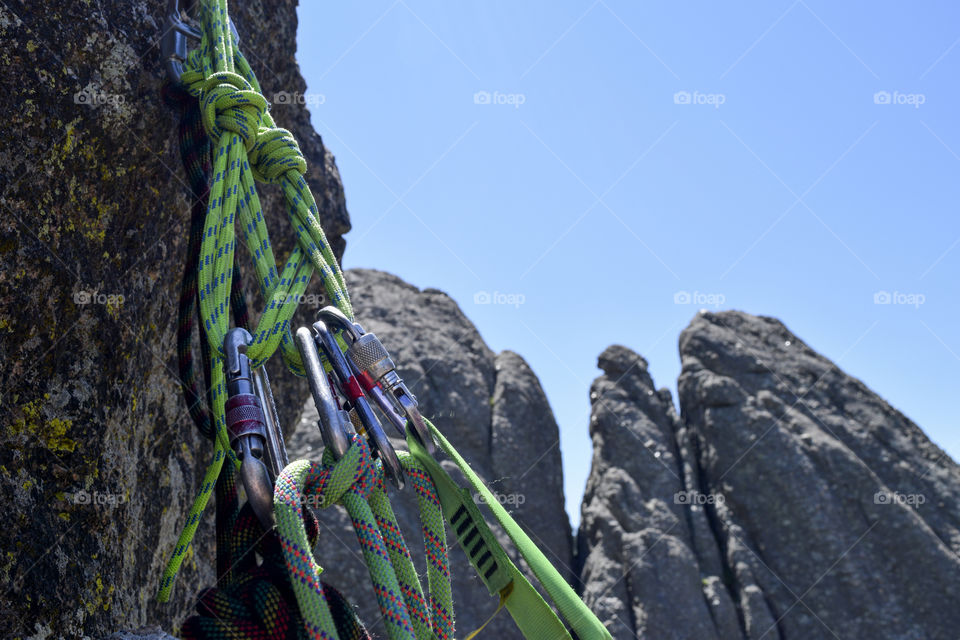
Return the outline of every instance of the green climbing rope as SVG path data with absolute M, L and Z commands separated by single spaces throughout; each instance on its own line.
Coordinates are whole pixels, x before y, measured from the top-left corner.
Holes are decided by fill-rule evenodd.
M 321 227 L 317 206 L 305 180 L 306 162 L 290 131 L 276 127 L 254 74 L 232 39 L 226 0 L 204 0 L 201 7 L 203 37 L 200 46 L 190 53 L 181 81 L 200 102 L 204 125 L 213 146 L 213 176 L 202 243 L 198 278 L 201 317 L 211 350 L 211 399 L 217 437 L 214 454 L 170 561 L 162 577 L 159 600 L 168 601 L 174 579 L 187 552 L 225 459 L 237 463 L 229 444 L 225 420 L 225 380 L 222 363 L 222 344 L 229 326 L 229 301 L 236 244 L 235 227 L 239 221 L 246 247 L 254 263 L 260 290 L 266 302 L 247 353 L 256 368 L 280 348 L 285 363 L 296 373 L 303 375 L 302 366 L 290 332 L 290 321 L 315 269 L 332 303 L 352 319 L 353 315 L 342 274 Z M 279 275 L 255 184 L 256 180 L 280 185 L 288 212 L 298 242 Z
M 304 376 L 303 366 L 290 331 L 291 317 L 315 270 L 330 301 L 350 319 L 354 318 L 344 279 L 321 228 L 316 204 L 305 180 L 306 162 L 292 134 L 274 123 L 258 82 L 231 34 L 226 0 L 201 0 L 202 43 L 189 54 L 181 82 L 199 102 L 204 127 L 212 143 L 213 169 L 198 268 L 200 315 L 210 352 L 211 407 L 216 435 L 213 456 L 160 585 L 159 600 L 166 601 L 224 463 L 239 464 L 229 445 L 225 416 L 226 393 L 222 346 L 228 329 L 238 223 L 265 302 L 246 354 L 257 368 L 279 349 L 289 369 Z M 313 495 L 323 506 L 344 505 L 353 522 L 390 640 L 449 640 L 455 631 L 444 523 L 449 521 L 482 581 L 509 611 L 525 636 L 532 640 L 568 640 L 572 637 L 558 617 L 504 552 L 466 489 L 460 488 L 414 438 L 408 438 L 409 453 L 399 456 L 417 494 L 428 564 L 428 594 L 424 593 L 385 491 L 382 465 L 371 453 L 364 436 L 354 436 L 346 454 L 337 462 L 327 450 L 321 462 L 296 461 L 283 470 L 275 483 L 274 504 L 278 536 L 307 633 L 314 638 L 339 638 L 301 516 L 304 499 Z M 581 639 L 602 640 L 611 636 L 433 424 L 428 425 L 442 449 L 486 502 L 562 615 Z M 257 181 L 279 185 L 298 242 L 279 274 L 256 188 Z

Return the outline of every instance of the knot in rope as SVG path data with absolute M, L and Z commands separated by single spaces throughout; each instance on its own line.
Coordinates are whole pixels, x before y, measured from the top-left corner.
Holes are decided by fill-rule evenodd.
M 291 132 L 285 129 L 276 127 L 271 128 L 263 127 L 258 131 L 257 140 L 252 149 L 248 149 L 248 157 L 254 177 L 260 182 L 274 183 L 290 170 L 294 170 L 301 176 L 306 172 L 307 166 L 306 160 Z
M 222 71 L 210 75 L 203 83 L 200 90 L 200 103 L 204 127 L 212 141 L 217 142 L 227 130 L 239 136 L 248 152 L 253 148 L 257 141 L 263 118 L 268 106 L 267 102 L 263 95 L 253 89 L 250 83 L 240 75 L 232 72 Z

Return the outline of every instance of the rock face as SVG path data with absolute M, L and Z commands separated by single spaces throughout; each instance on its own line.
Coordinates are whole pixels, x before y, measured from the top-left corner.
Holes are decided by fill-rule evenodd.
M 378 335 L 398 365 L 399 372 L 418 399 L 421 407 L 483 478 L 509 511 L 561 570 L 573 578 L 570 524 L 565 513 L 557 426 L 537 378 L 519 355 L 507 351 L 494 355 L 454 301 L 441 291 L 427 289 L 422 291 L 387 273 L 356 269 L 346 274 L 357 319 L 369 330 Z M 323 578 L 341 589 L 367 622 L 377 621 L 380 616 L 351 524 L 342 509 L 329 509 L 318 513 L 321 524 L 321 540 L 314 554 L 324 570 Z M 461 548 L 450 548 L 458 635 L 462 638 L 493 614 L 497 604 L 476 576 Z M 421 575 L 425 572 L 416 503 L 409 488 L 399 492 L 390 489 L 391 500 Z M 302 421 L 288 446 L 290 459 L 317 458 L 322 447 L 313 400 L 307 401 Z M 519 633 L 506 611 L 500 613 L 483 633 L 491 637 L 520 638 Z M 383 637 L 384 629 L 378 624 L 371 629 Z M 448 544 L 456 545 L 455 537 L 448 533 Z
M 173 604 L 158 607 L 153 600 L 160 574 L 193 497 L 211 448 L 198 437 L 188 419 L 177 382 L 174 326 L 189 225 L 189 204 L 176 141 L 176 117 L 162 102 L 158 43 L 166 4 L 163 0 L 84 3 L 34 3 L 15 1 L 0 6 L 0 57 L 4 69 L 0 102 L 8 133 L 0 143 L 0 401 L 3 412 L 0 448 L 0 495 L 8 510 L 0 540 L 0 627 L 6 636 L 81 637 L 160 622 L 167 629 L 188 610 L 201 584 L 211 582 L 210 564 L 188 558 Z M 230 5 L 244 48 L 270 99 L 274 92 L 306 90 L 294 59 L 296 27 L 295 1 L 264 0 Z M 310 126 L 307 112 L 299 102 L 288 100 L 271 111 L 280 125 L 293 130 L 311 166 L 308 175 L 331 243 L 341 251 L 349 222 L 334 161 Z M 290 250 L 293 241 L 277 191 L 264 188 L 264 206 L 278 256 Z M 307 387 L 274 370 L 276 393 L 301 402 Z M 197 553 L 211 553 L 209 517 L 199 535 Z
M 675 417 L 668 393 L 655 391 L 643 359 L 622 347 L 611 347 L 599 358 L 604 374 L 593 384 L 591 433 L 596 447 L 578 540 L 586 601 L 603 617 L 616 638 L 955 638 L 960 616 L 954 601 L 960 585 L 960 468 L 908 419 L 793 335 L 778 321 L 737 312 L 700 313 L 680 337 L 683 370 L 679 384 L 682 419 Z
M 737 636 L 718 635 L 718 622 L 726 633 L 736 632 L 736 612 L 728 592 L 718 583 L 722 565 L 702 507 L 688 507 L 686 490 L 692 470 L 684 467 L 685 450 L 678 441 L 679 424 L 668 389 L 656 391 L 643 358 L 623 347 L 611 346 L 599 357 L 599 366 L 606 373 L 591 385 L 592 411 L 590 429 L 595 451 L 582 508 L 581 526 L 578 537 L 584 598 L 616 638 L 709 638 Z M 705 554 L 705 570 L 699 569 L 698 552 Z

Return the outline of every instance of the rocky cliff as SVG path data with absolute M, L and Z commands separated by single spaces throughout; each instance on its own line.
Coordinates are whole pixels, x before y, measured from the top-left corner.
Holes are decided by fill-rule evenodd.
M 158 47 L 166 2 L 162 0 L 43 3 L 14 0 L 0 5 L 0 60 L 3 68 L 0 104 L 6 131 L 0 142 L 0 402 L 0 495 L 7 511 L 0 537 L 0 628 L 2 636 L 78 637 L 156 621 L 168 627 L 189 608 L 200 585 L 213 579 L 206 558 L 189 558 L 173 604 L 157 608 L 153 599 L 163 565 L 195 492 L 210 449 L 196 434 L 184 410 L 176 375 L 175 322 L 191 212 L 176 142 L 176 117 L 159 99 L 162 79 Z M 244 49 L 267 94 L 303 94 L 305 87 L 294 58 L 297 20 L 294 0 L 251 0 L 230 5 Z M 287 100 L 271 109 L 276 121 L 294 132 L 309 162 L 308 176 L 328 235 L 339 250 L 349 225 L 338 173 L 299 100 Z M 292 238 L 278 192 L 263 189 L 264 206 L 278 255 L 290 251 Z M 301 403 L 306 386 L 276 369 L 276 388 L 283 398 Z M 212 551 L 206 519 L 196 551 Z M 252 280 L 247 281 L 250 300 L 260 305 Z
M 599 358 L 604 374 L 593 384 L 591 430 L 596 452 L 583 506 L 579 543 L 585 599 L 602 616 L 616 638 L 908 638 L 955 639 L 960 613 L 954 604 L 960 585 L 960 468 L 910 421 L 856 380 L 807 346 L 778 321 L 737 312 L 700 313 L 680 337 L 682 368 L 679 386 L 682 417 L 676 417 L 667 391 L 656 391 L 642 358 L 622 347 L 611 347 Z

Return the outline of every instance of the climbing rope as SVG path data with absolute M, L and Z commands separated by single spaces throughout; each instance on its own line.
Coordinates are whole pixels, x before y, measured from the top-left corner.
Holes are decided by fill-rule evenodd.
M 249 63 L 232 44 L 225 1 L 203 3 L 203 39 L 200 47 L 191 51 L 181 82 L 199 102 L 202 123 L 213 147 L 213 177 L 203 231 L 198 274 L 199 300 L 203 331 L 207 337 L 211 358 L 210 397 L 216 442 L 214 454 L 161 583 L 159 600 L 166 601 L 225 459 L 237 464 L 226 429 L 223 342 L 229 325 L 228 314 L 235 250 L 235 223 L 239 221 L 248 251 L 253 258 L 260 290 L 266 302 L 247 352 L 255 367 L 263 364 L 279 346 L 285 362 L 296 373 L 304 373 L 290 334 L 289 322 L 315 268 L 331 302 L 351 318 L 352 312 L 341 272 L 320 225 L 318 209 L 303 176 L 307 164 L 290 132 L 276 127 Z M 298 243 L 279 275 L 254 179 L 280 185 Z
M 181 84 L 164 83 L 161 93 L 166 105 L 179 111 L 179 146 L 182 163 L 189 183 L 192 197 L 190 232 L 179 302 L 177 332 L 178 373 L 189 413 L 198 430 L 209 440 L 215 437 L 213 421 L 194 366 L 193 337 L 198 300 L 197 269 L 209 190 L 210 156 L 209 142 L 203 127 L 197 102 Z M 245 327 L 248 323 L 248 312 L 240 278 L 234 278 L 230 298 L 235 325 Z M 200 341 L 203 363 L 209 362 L 209 345 L 201 326 Z M 204 376 L 208 384 L 203 388 L 209 388 L 209 371 L 204 367 Z
M 166 601 L 214 487 L 218 496 L 218 566 L 226 581 L 204 594 L 190 631 L 280 633 L 296 626 L 312 638 L 348 638 L 359 632 L 359 623 L 344 612 L 342 597 L 318 579 L 322 570 L 313 555 L 312 516 L 304 503 L 343 506 L 351 518 L 390 640 L 446 640 L 455 636 L 445 524 L 449 524 L 482 582 L 530 640 L 572 640 L 572 634 L 500 546 L 468 490 L 459 486 L 433 456 L 434 440 L 486 503 L 563 617 L 580 639 L 610 638 L 606 630 L 434 425 L 420 416 L 412 395 L 394 371 L 394 364 L 378 340 L 355 323 L 343 276 L 320 226 L 317 207 L 304 178 L 307 163 L 291 133 L 275 125 L 259 85 L 231 32 L 226 0 L 201 0 L 200 45 L 187 54 L 180 82 L 195 101 L 212 157 L 207 204 L 200 235 L 196 283 L 199 311 L 209 367 L 209 418 L 194 410 L 196 424 L 213 435 L 214 453 L 161 583 L 158 599 Z M 266 419 L 255 372 L 278 348 L 288 369 L 308 377 L 320 410 L 326 446 L 320 462 L 297 461 L 273 472 L 271 512 L 263 513 L 263 482 L 269 472 L 261 460 Z M 417 496 L 428 568 L 425 593 L 386 493 L 385 477 L 401 487 L 406 476 Z M 277 268 L 255 182 L 278 184 L 297 242 L 282 269 Z M 264 306 L 251 333 L 229 327 L 231 307 L 238 327 L 246 309 L 237 309 L 236 224 L 253 263 Z M 332 305 L 314 326 L 315 337 L 301 328 L 293 340 L 290 318 L 315 271 Z M 385 417 L 405 433 L 409 453 L 394 453 L 366 399 L 369 393 Z M 200 404 L 191 366 L 184 366 L 188 403 Z M 234 508 L 238 468 L 249 500 L 243 511 Z M 188 166 L 193 190 L 201 194 L 200 172 Z M 251 544 L 255 524 L 268 531 L 260 542 Z M 336 440 L 330 427 L 335 423 L 352 434 Z M 286 568 L 285 579 L 276 574 L 281 561 Z M 183 296 L 193 298 L 186 277 Z M 299 618 L 288 605 L 295 600 Z
M 204 590 L 198 599 L 197 614 L 186 621 L 181 630 L 182 638 L 297 638 L 304 636 L 303 623 L 289 579 L 284 559 L 275 531 L 264 532 L 249 505 L 240 508 L 234 466 L 224 465 L 216 482 L 217 587 Z M 179 375 L 188 409 L 198 431 L 211 440 L 214 436 L 212 417 L 195 373 L 192 341 L 197 302 L 196 277 L 208 191 L 209 144 L 201 122 L 197 101 L 178 83 L 165 83 L 160 93 L 166 105 L 180 112 L 179 135 L 181 158 L 191 189 L 192 200 L 190 240 L 182 283 L 178 317 L 178 353 Z M 349 640 L 371 640 L 351 607 L 336 589 L 325 583 L 321 586 L 328 601 L 339 636 Z M 249 323 L 240 277 L 234 279 L 230 299 L 235 321 L 240 327 Z M 304 514 L 304 525 L 310 540 L 315 544 L 320 526 L 308 509 Z M 201 327 L 200 333 L 203 362 L 209 362 L 209 350 Z
M 373 585 L 390 639 L 445 639 L 453 638 L 453 615 L 449 564 L 439 499 L 432 480 L 421 465 L 407 453 L 401 457 L 405 470 L 411 475 L 418 500 L 428 567 L 429 601 L 425 598 L 407 546 L 386 495 L 381 464 L 372 458 L 365 437 L 356 434 L 345 456 L 336 462 L 328 448 L 321 462 L 297 461 L 288 466 L 276 481 L 275 506 L 279 535 L 290 573 L 297 578 L 294 582 L 298 602 L 312 636 L 321 638 L 330 631 L 331 619 L 319 580 L 321 569 L 311 554 L 312 547 L 302 524 L 302 502 L 304 498 L 323 509 L 341 503 L 351 518 Z

